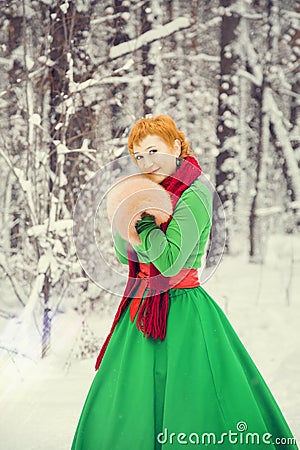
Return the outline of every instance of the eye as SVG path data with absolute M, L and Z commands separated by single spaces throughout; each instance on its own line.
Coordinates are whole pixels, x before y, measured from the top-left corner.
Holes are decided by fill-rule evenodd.
M 158 150 L 156 149 L 152 149 L 147 152 L 151 155 L 157 153 Z M 135 156 L 136 161 L 138 161 L 142 159 L 143 157 L 143 155 L 139 154 Z

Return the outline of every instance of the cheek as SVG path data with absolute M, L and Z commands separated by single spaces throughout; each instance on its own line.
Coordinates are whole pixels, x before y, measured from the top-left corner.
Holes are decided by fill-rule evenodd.
M 163 162 L 164 166 L 168 172 L 170 171 L 174 171 L 174 170 L 176 167 L 176 158 L 172 156 L 168 155 L 167 154 L 164 158 Z
M 167 154 L 162 154 L 160 155 L 159 155 L 157 160 L 163 165 L 167 167 L 169 167 L 173 166 L 174 160 L 175 160 L 171 155 Z
M 145 160 L 143 157 L 142 159 L 136 160 L 136 162 L 137 166 L 141 169 L 144 168 L 145 164 Z

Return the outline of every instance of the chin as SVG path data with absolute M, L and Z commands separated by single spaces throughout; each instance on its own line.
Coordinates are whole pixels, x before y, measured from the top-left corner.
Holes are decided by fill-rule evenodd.
M 158 174 L 154 173 L 154 174 L 145 173 L 144 175 L 149 179 L 154 182 L 159 183 L 161 183 L 166 177 L 167 179 L 167 175 Z

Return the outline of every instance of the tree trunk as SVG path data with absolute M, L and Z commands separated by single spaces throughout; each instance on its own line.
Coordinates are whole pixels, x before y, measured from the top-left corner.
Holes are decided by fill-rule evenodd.
M 143 87 L 143 115 L 146 116 L 152 113 L 154 103 L 153 96 L 153 90 L 151 90 L 151 83 L 153 78 L 154 72 L 154 65 L 150 62 L 150 58 L 149 54 L 151 49 L 152 44 L 148 44 L 143 46 L 141 51 L 142 55 L 142 65 Z M 151 11 L 151 1 L 146 1 L 142 9 L 141 16 L 141 34 L 151 30 L 152 26 L 152 23 L 149 18 L 149 15 Z
M 120 85 L 111 87 L 110 91 L 111 98 L 110 102 L 111 132 L 111 138 L 114 139 L 118 138 L 122 136 L 124 132 L 123 122 L 121 118 L 124 113 L 121 107 L 122 103 L 119 98 L 120 92 L 125 92 L 128 86 L 125 82 Z M 129 13 L 129 7 L 128 2 L 121 0 L 114 0 L 114 15 L 118 17 L 114 21 L 114 28 L 115 32 L 114 36 L 113 45 L 116 46 L 120 44 L 129 40 L 128 34 L 126 30 L 126 22 L 123 18 L 123 14 Z M 121 63 L 117 62 L 115 63 L 117 66 Z
M 49 306 L 50 284 L 49 274 L 45 275 L 43 290 L 44 303 L 43 320 L 42 343 L 42 349 L 41 356 L 42 358 L 46 357 L 51 344 L 51 309 Z
M 290 110 L 290 121 L 293 127 L 292 136 L 295 130 L 295 139 L 292 138 L 291 143 L 294 151 L 299 154 L 300 147 L 299 140 L 297 131 L 299 128 L 300 119 L 299 104 L 300 84 L 300 80 L 298 75 L 299 69 L 299 63 L 300 59 L 299 55 L 300 45 L 299 46 L 300 38 L 300 29 L 295 29 L 291 42 L 292 53 L 295 59 L 293 74 L 294 81 L 291 89 L 295 96 L 291 96 L 290 101 L 291 101 Z M 291 201 L 295 201 L 296 197 L 292 182 L 289 173 L 286 163 L 284 166 L 284 171 L 287 184 L 287 190 Z M 300 13 L 300 6 L 294 8 L 295 12 Z
M 12 69 L 8 71 L 8 81 L 6 89 L 8 89 L 8 94 L 11 100 L 8 104 L 6 113 L 7 117 L 7 129 L 14 129 L 14 118 L 18 112 L 18 102 L 17 95 L 14 88 L 23 72 L 23 68 L 20 62 L 17 58 L 14 58 Z M 23 17 L 19 16 L 14 16 L 6 11 L 4 11 L 5 17 L 9 24 L 7 40 L 3 46 L 7 51 L 2 55 L 6 58 L 11 58 L 12 53 L 21 45 L 23 32 Z M 14 209 L 11 214 L 9 225 L 10 229 L 10 247 L 14 253 L 21 243 L 20 232 L 20 213 L 18 210 Z M 24 145 L 21 138 L 19 144 L 15 147 L 14 137 L 10 132 L 8 135 L 10 149 L 12 154 L 14 155 L 18 152 L 22 152 Z M 12 204 L 16 203 L 19 195 L 17 183 L 13 179 L 10 189 L 11 194 L 10 203 Z
M 261 219 L 257 213 L 258 207 L 264 206 L 263 201 L 266 196 L 266 161 L 270 139 L 270 124 L 268 115 L 265 109 L 265 84 L 264 79 L 261 88 L 255 88 L 256 100 L 259 107 L 259 143 L 256 155 L 256 173 L 249 217 L 249 231 L 250 247 L 249 252 L 251 262 L 254 262 L 264 263 L 264 254 L 266 231 Z
M 223 13 L 221 28 L 221 45 L 220 54 L 221 58 L 218 107 L 218 119 L 217 134 L 219 142 L 219 152 L 216 159 L 216 185 L 217 191 L 226 212 L 227 224 L 227 233 L 226 252 L 230 247 L 230 234 L 233 224 L 233 217 L 235 210 L 235 203 L 237 194 L 236 177 L 236 163 L 237 149 L 234 144 L 234 138 L 236 134 L 236 116 L 237 112 L 233 104 L 230 100 L 236 95 L 234 81 L 234 75 L 237 69 L 237 58 L 234 54 L 232 46 L 236 37 L 236 32 L 239 21 L 239 17 L 233 13 L 229 14 Z M 221 7 L 228 8 L 231 4 L 231 0 L 221 0 Z

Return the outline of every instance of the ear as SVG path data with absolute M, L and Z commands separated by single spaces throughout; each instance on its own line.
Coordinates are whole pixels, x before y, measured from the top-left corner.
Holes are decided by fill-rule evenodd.
M 178 158 L 180 156 L 181 152 L 181 143 L 179 139 L 175 139 L 174 144 L 174 148 L 175 154 Z

